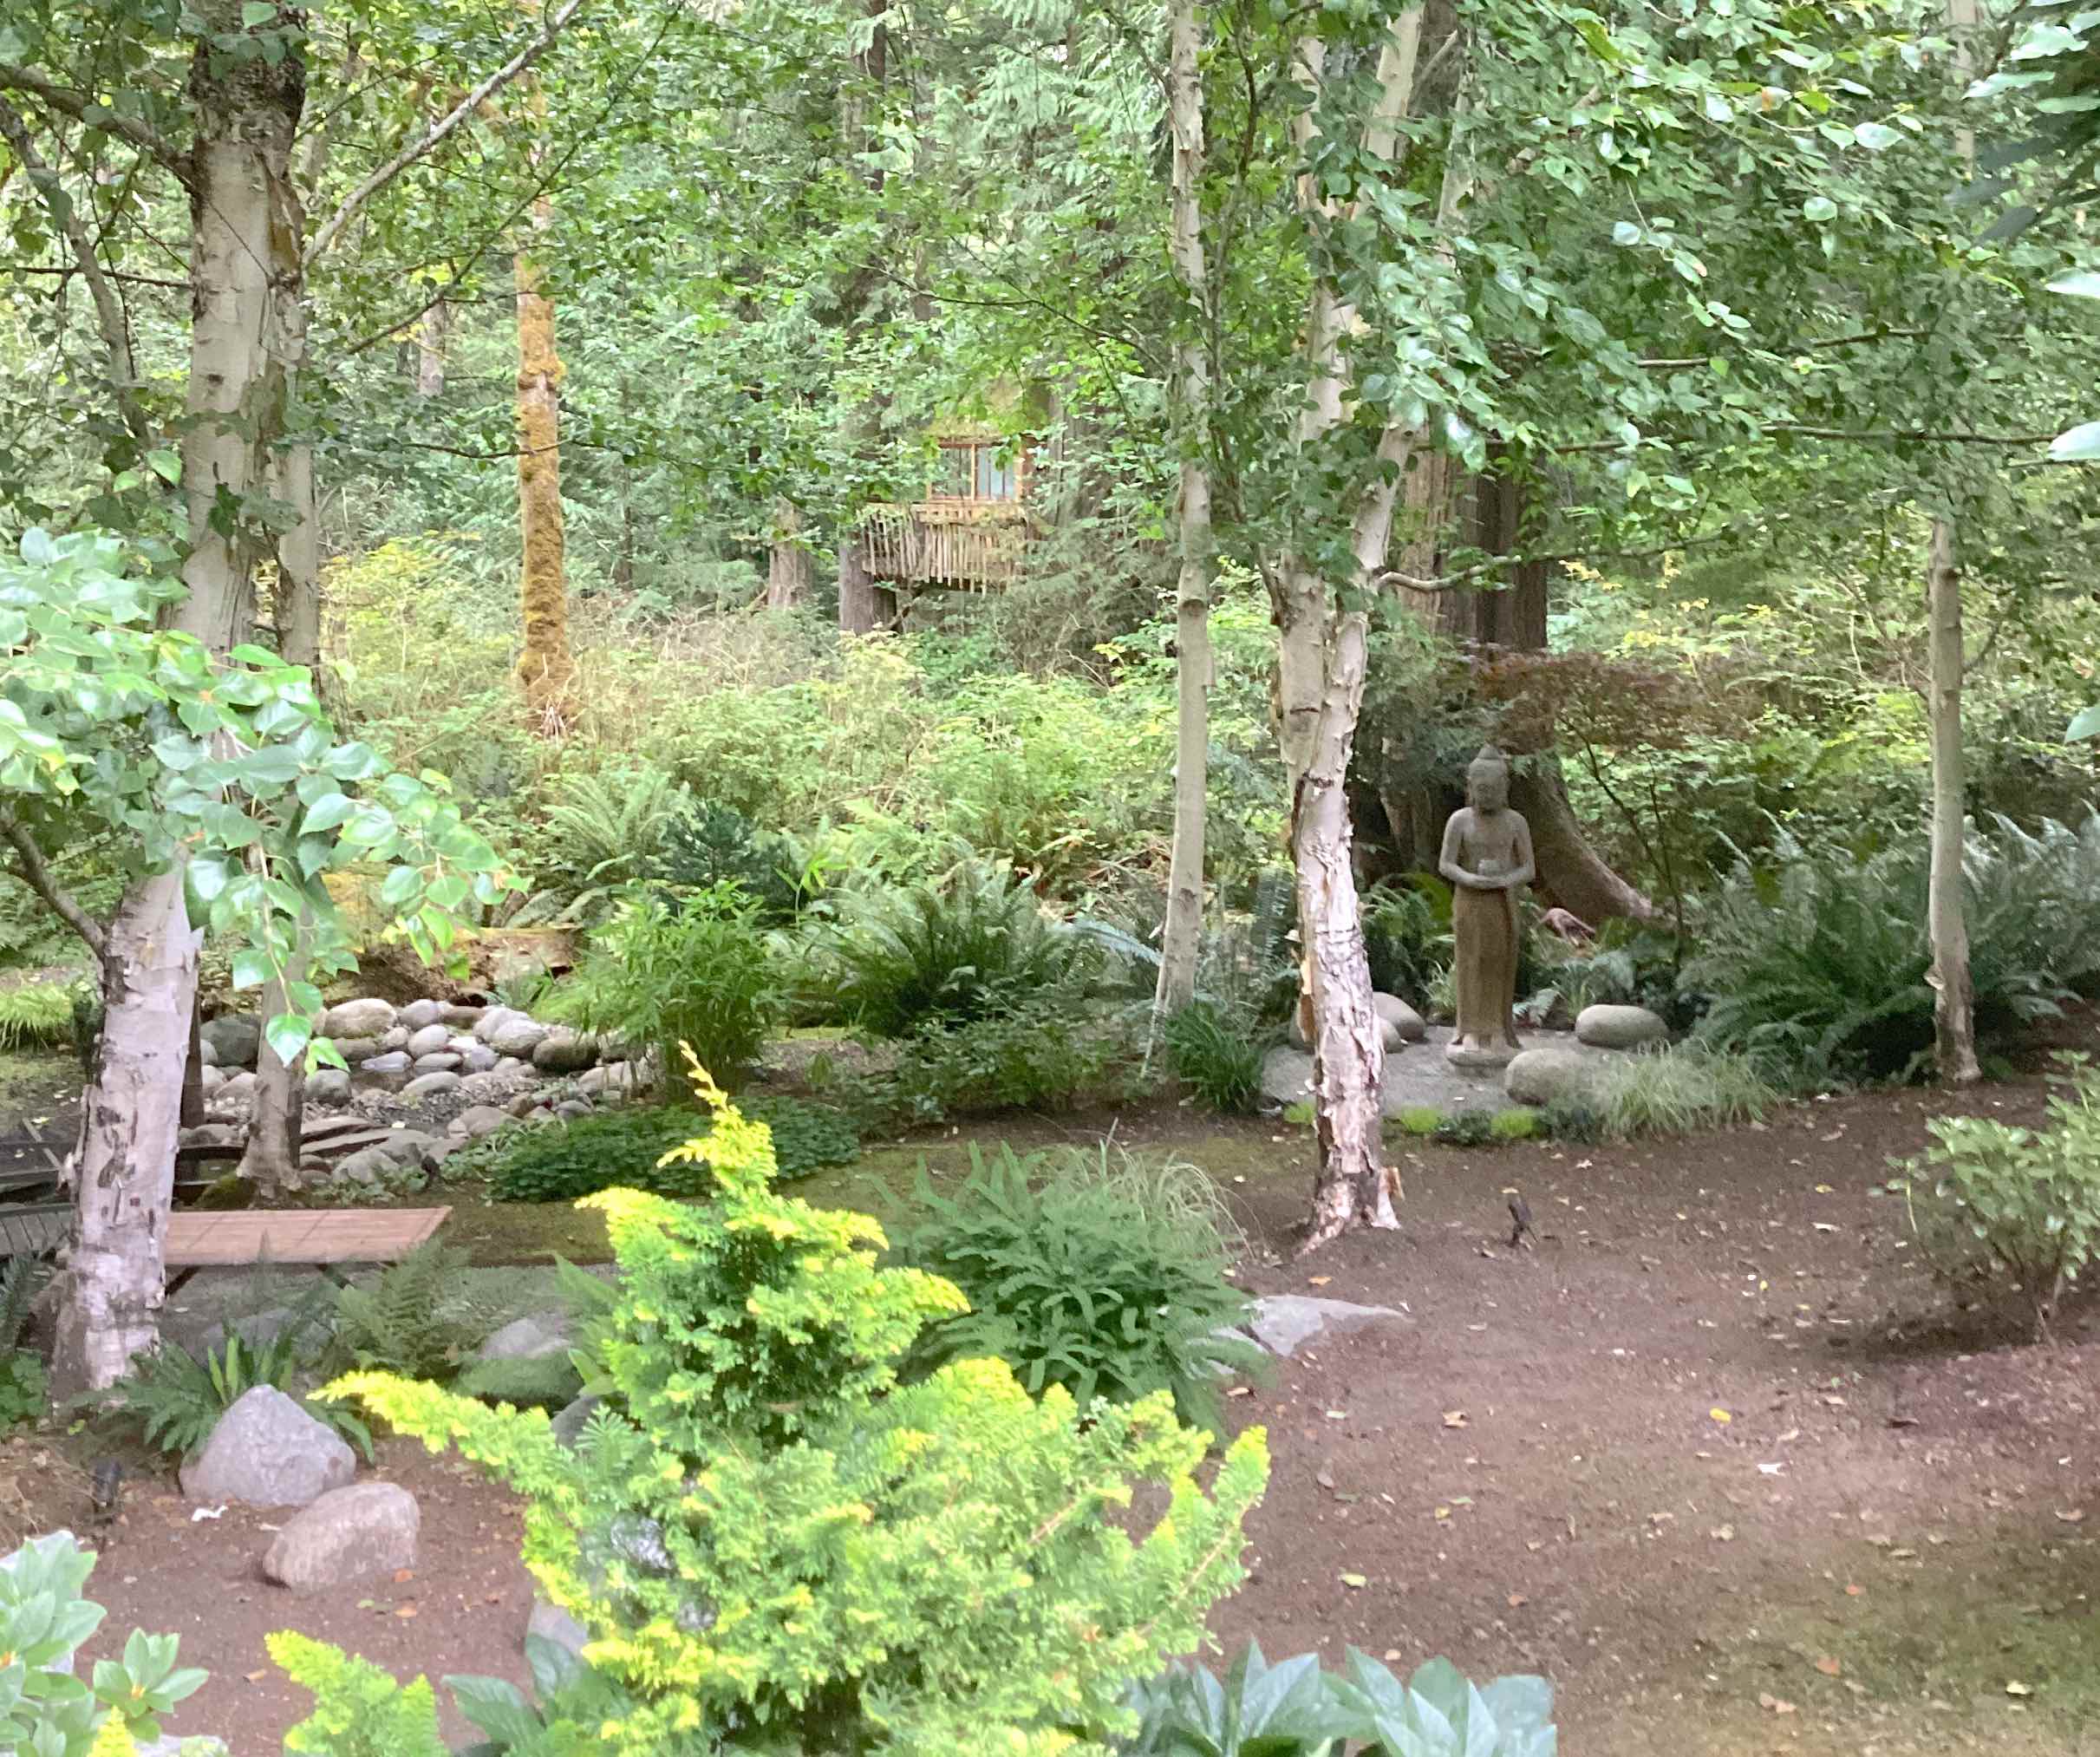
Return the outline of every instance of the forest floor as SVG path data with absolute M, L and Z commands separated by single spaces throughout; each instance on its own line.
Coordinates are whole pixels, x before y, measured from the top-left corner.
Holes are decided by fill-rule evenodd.
M 2075 1310 L 2041 1348 L 2001 1315 L 1958 1310 L 1906 1245 L 1901 1198 L 1882 1193 L 1890 1157 L 1917 1152 L 1942 1094 L 1875 1092 L 1790 1106 L 1762 1127 L 1663 1143 L 1407 1148 L 1403 1232 L 1354 1236 L 1302 1263 L 1292 1257 L 1312 1165 L 1307 1133 L 1271 1122 L 1229 1125 L 1169 1107 L 991 1127 L 976 1139 L 1098 1140 L 1171 1146 L 1220 1179 L 1257 1247 L 1248 1286 L 1400 1307 L 1404 1317 L 1312 1349 L 1228 1403 L 1235 1422 L 1267 1425 L 1275 1460 L 1269 1494 L 1251 1521 L 1250 1580 L 1212 1619 L 1228 1652 L 1255 1637 L 1272 1657 L 1314 1648 L 1334 1662 L 1353 1644 L 1403 1668 L 1444 1652 L 1476 1676 L 1536 1669 L 1556 1683 L 1564 1751 L 1620 1757 L 2100 1753 L 2100 1453 L 2092 1439 L 2100 1382 L 2100 1313 Z M 400 1672 L 523 1674 L 518 1649 L 532 1587 L 516 1559 L 517 1504 L 453 1460 L 386 1442 L 380 1469 L 423 1501 L 423 1562 L 412 1577 L 298 1599 L 261 1580 L 271 1516 L 238 1511 L 197 1521 L 168 1480 L 136 1483 L 90 1591 L 111 1609 L 108 1631 L 173 1628 L 213 1679 L 175 1725 L 229 1736 L 237 1757 L 269 1757 L 303 1702 L 266 1660 L 261 1636 L 285 1626 L 338 1642 Z M 12 1535 L 83 1518 L 80 1441 L 48 1433 L 0 1447 L 0 1515 Z M 923 1154 L 938 1174 L 962 1167 L 968 1135 L 951 1133 L 871 1154 L 858 1166 L 796 1186 L 818 1201 L 851 1200 L 903 1182 Z M 558 1226 L 470 1205 L 455 1212 L 485 1259 L 530 1257 Z M 1961 1104 L 2019 1121 L 2040 1114 L 2040 1086 L 1986 1088 Z M 1536 1250 L 1510 1250 L 1504 1191 L 1523 1190 L 1542 1235 Z

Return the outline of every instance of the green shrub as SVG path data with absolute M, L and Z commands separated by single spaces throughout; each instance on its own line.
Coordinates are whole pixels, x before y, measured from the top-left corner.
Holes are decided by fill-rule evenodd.
M 655 897 L 629 897 L 608 924 L 595 931 L 576 970 L 553 991 L 545 1015 L 618 1042 L 649 1048 L 665 1073 L 678 1067 L 679 1045 L 686 1044 L 734 1086 L 760 1055 L 782 1002 L 753 905 L 734 885 L 694 892 L 673 906 Z
M 1080 973 L 1087 949 L 1081 939 L 1044 915 L 1032 890 L 1012 873 L 973 862 L 941 884 L 866 891 L 846 900 L 841 924 L 812 947 L 815 961 L 838 1018 L 877 1037 L 903 1037 L 927 1029 L 962 1025 L 1007 1010 L 1031 995 L 1070 985 Z
M 1615 1139 L 1681 1134 L 1727 1128 L 1758 1119 L 1779 1097 L 1751 1055 L 1718 1050 L 1696 1042 L 1637 1054 L 1611 1057 L 1600 1067 L 1592 1099 L 1604 1135 Z
M 1921 1159 L 1894 1162 L 1903 1173 L 1912 1226 L 1936 1270 L 1952 1281 L 1999 1283 L 2025 1298 L 2038 1337 L 2046 1337 L 2058 1303 L 2100 1246 L 2100 1076 L 2081 1058 L 2065 1058 L 2071 1065 L 2065 1088 L 2049 1102 L 2050 1127 L 2038 1132 L 1974 1117 L 1934 1117 L 1927 1125 L 1934 1140 Z
M 1709 1000 L 1699 1033 L 1708 1042 L 1779 1055 L 1810 1079 L 1835 1074 L 1907 1075 L 1924 1062 L 1934 1035 L 1926 923 L 1927 852 L 1908 845 L 1856 861 L 1811 856 L 1791 839 L 1781 840 L 1771 872 L 1740 861 L 1701 914 L 1702 949 L 1686 967 L 1686 980 Z M 2075 830 L 2048 820 L 2032 836 L 2003 819 L 1968 834 L 1964 891 L 1978 1032 L 1987 1040 L 2026 1021 L 2059 1016 L 2064 1002 L 2100 980 L 2100 812 Z
M 476 1292 L 469 1252 L 431 1240 L 383 1270 L 368 1284 L 344 1286 L 336 1296 L 332 1349 L 343 1363 L 419 1378 L 448 1381 L 469 1353 L 511 1316 L 511 1305 Z
M 1490 1119 L 1489 1134 L 1497 1142 L 1513 1143 L 1538 1138 L 1542 1132 L 1543 1119 L 1539 1110 L 1518 1105 L 1499 1112 Z
M 572 1451 L 557 1443 L 543 1414 L 492 1409 L 429 1385 L 362 1373 L 330 1388 L 358 1398 L 399 1429 L 489 1466 L 526 1499 L 525 1559 L 550 1598 L 584 1623 L 609 1701 L 590 1718 L 597 1748 L 633 1757 L 708 1753 L 722 1727 L 758 1748 L 977 1757 L 1048 1751 L 1044 1728 L 1107 1724 L 1128 1683 L 1198 1641 L 1210 1602 L 1240 1578 L 1241 1523 L 1267 1479 L 1263 1434 L 1242 1434 L 1203 1492 L 1195 1480 L 1204 1440 L 1176 1423 L 1167 1395 L 1081 1411 L 1060 1388 L 1032 1399 L 997 1360 L 961 1360 L 913 1384 L 898 1372 L 923 1326 L 964 1307 L 955 1287 L 916 1270 L 878 1267 L 882 1230 L 865 1216 L 820 1210 L 773 1192 L 769 1139 L 705 1084 L 716 1124 L 686 1155 L 713 1165 L 716 1199 L 688 1205 L 627 1190 L 595 1196 L 622 1269 L 616 1301 L 595 1352 L 594 1389 L 606 1397 Z M 1128 1511 L 1138 1484 L 1157 1484 L 1164 1518 L 1145 1531 Z
M 1437 875 L 1412 872 L 1399 881 L 1377 885 L 1364 898 L 1362 915 L 1366 950 L 1374 988 L 1423 1003 L 1450 970 L 1456 950 L 1451 924 L 1452 905 L 1450 886 Z
M 1413 1138 L 1427 1138 L 1435 1135 L 1443 1126 L 1445 1120 L 1444 1113 L 1438 1107 L 1426 1105 L 1412 1105 L 1401 1107 L 1390 1120 L 1405 1133 Z
M 1260 1096 L 1263 1053 L 1261 1045 L 1242 1030 L 1214 1003 L 1199 1000 L 1173 1015 L 1164 1024 L 1163 1037 L 1175 1076 L 1190 1088 L 1199 1101 L 1211 1109 L 1226 1114 L 1250 1114 Z
M 1003 1144 L 988 1161 L 972 1143 L 970 1173 L 952 1195 L 936 1189 L 922 1162 L 910 1212 L 897 1231 L 899 1257 L 953 1282 L 970 1302 L 970 1311 L 930 1327 L 920 1340 L 923 1359 L 938 1363 L 988 1354 L 1008 1362 L 1032 1393 L 1054 1383 L 1068 1389 L 1084 1411 L 1098 1398 L 1126 1402 L 1163 1389 L 1171 1392 L 1184 1419 L 1222 1433 L 1218 1368 L 1255 1367 L 1260 1350 L 1216 1334 L 1244 1321 L 1249 1299 L 1225 1279 L 1242 1239 L 1205 1172 L 1184 1162 L 1153 1162 L 1105 1147 L 1098 1153 L 1015 1153 Z
M 301 1370 L 301 1325 L 293 1323 L 266 1342 L 253 1345 L 231 1332 L 221 1347 L 198 1355 L 168 1341 L 134 1358 L 132 1376 L 111 1388 L 110 1408 L 137 1427 L 141 1440 L 149 1447 L 176 1459 L 186 1459 L 204 1445 L 224 1413 L 245 1393 L 264 1384 L 293 1395 Z M 369 1431 L 350 1409 L 324 1401 L 306 1401 L 307 1411 L 371 1458 L 372 1442 Z
M 0 1270 L 0 1434 L 41 1419 L 49 1404 L 47 1376 L 42 1358 L 22 1344 L 36 1301 L 49 1281 L 52 1267 L 43 1259 L 24 1254 L 10 1257 Z
M 1435 1138 L 1445 1144 L 1464 1146 L 1487 1146 L 1494 1138 L 1491 1119 L 1484 1112 L 1475 1109 L 1460 1109 L 1443 1117 L 1435 1133 Z
M 518 924 L 550 918 L 574 924 L 598 922 L 613 911 L 624 887 L 658 871 L 671 830 L 688 807 L 689 794 L 664 771 L 648 766 L 559 776 L 525 855 L 531 894 L 512 919 Z
M 75 984 L 42 982 L 0 988 L 0 1050 L 55 1045 L 71 1041 L 74 1033 Z
M 653 876 L 676 891 L 707 890 L 734 884 L 752 899 L 759 919 L 767 926 L 792 924 L 821 892 L 825 879 L 823 866 L 802 858 L 786 836 L 762 833 L 740 811 L 712 800 L 692 803 L 668 822 Z
M 487 1168 L 492 1200 L 536 1202 L 572 1200 L 608 1187 L 625 1186 L 677 1196 L 701 1193 L 712 1186 L 706 1166 L 681 1161 L 660 1166 L 663 1156 L 682 1142 L 706 1135 L 713 1124 L 708 1114 L 683 1106 L 625 1106 L 537 1129 L 500 1131 Z M 746 1112 L 772 1129 L 779 1176 L 792 1179 L 828 1166 L 849 1164 L 859 1155 L 859 1140 L 849 1119 L 836 1109 L 787 1098 L 752 1100 Z
M 1402 1682 L 1385 1665 L 1351 1648 L 1342 1675 L 1324 1673 L 1316 1655 L 1306 1654 L 1270 1665 L 1251 1643 L 1221 1681 L 1199 1666 L 1178 1667 L 1132 1693 L 1141 1730 L 1114 1747 L 1125 1757 L 1334 1757 L 1349 1748 L 1362 1757 L 1552 1757 L 1557 1747 L 1550 1684 L 1538 1676 L 1509 1676 L 1477 1688 L 1446 1659 L 1431 1660 Z
M 110 1734 L 109 1723 L 115 1721 L 130 1741 L 156 1741 L 162 1735 L 159 1720 L 208 1680 L 204 1670 L 176 1667 L 179 1637 L 133 1631 L 118 1657 L 96 1660 L 89 1682 L 75 1676 L 75 1656 L 100 1627 L 107 1612 L 82 1594 L 97 1559 L 66 1532 L 32 1538 L 11 1553 L 0 1571 L 0 1648 L 9 1662 L 0 1672 L 0 1734 L 11 1751 L 42 1757 L 85 1757 L 134 1747 Z
M 916 1121 L 936 1121 L 952 1114 L 983 1114 L 1016 1108 L 1066 1108 L 1082 1098 L 1113 1095 L 1126 1089 L 1140 1058 L 1123 1021 L 1087 1017 L 1078 996 L 1054 993 L 1032 996 L 1007 1011 L 945 1027 L 931 1022 L 907 1040 L 892 1071 L 875 1087 L 890 1110 Z
M 320 1757 L 447 1757 L 451 1749 L 440 1734 L 435 1695 L 427 1678 L 418 1677 L 404 1687 L 368 1661 L 287 1630 L 265 1637 L 271 1657 L 290 1678 L 316 1698 L 310 1715 L 285 1734 L 284 1751 Z M 590 1669 L 558 1644 L 529 1633 L 524 1643 L 536 1701 L 503 1679 L 453 1675 L 443 1680 L 461 1716 L 486 1736 L 467 1749 L 468 1757 L 572 1757 L 596 1746 L 590 1715 L 607 1695 Z

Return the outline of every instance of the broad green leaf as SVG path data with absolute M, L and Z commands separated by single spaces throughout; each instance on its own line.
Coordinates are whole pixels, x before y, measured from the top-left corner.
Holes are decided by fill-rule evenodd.
M 2067 741 L 2076 741 L 2091 738 L 2100 738 L 2100 703 L 2095 703 L 2081 710 L 2071 721 L 2064 735 Z
M 2082 271 L 2066 276 L 2048 283 L 2048 291 L 2075 297 L 2100 299 L 2100 271 Z
M 286 1014 L 272 1018 L 264 1027 L 264 1037 L 272 1051 L 286 1064 L 294 1065 L 305 1050 L 313 1035 L 310 1020 L 302 1015 Z
M 1898 131 L 1881 123 L 1869 121 L 1858 124 L 1853 130 L 1853 138 L 1862 146 L 1873 152 L 1881 152 L 1899 142 L 1902 137 Z
M 1838 212 L 1837 205 L 1828 197 L 1818 195 L 1808 199 L 1803 205 L 1802 212 L 1805 219 L 1815 223 L 1823 223 L 1835 219 Z
M 228 865 L 225 860 L 209 856 L 200 856 L 192 859 L 187 869 L 188 885 L 196 900 L 208 905 L 225 891 L 231 875 Z
M 251 947 L 236 951 L 232 961 L 232 984 L 236 990 L 261 986 L 273 979 L 277 973 L 277 966 L 273 959 L 264 951 Z
M 336 827 L 347 821 L 355 809 L 355 803 L 346 795 L 338 791 L 327 794 L 315 800 L 300 825 L 299 833 L 302 836 L 315 835 Z

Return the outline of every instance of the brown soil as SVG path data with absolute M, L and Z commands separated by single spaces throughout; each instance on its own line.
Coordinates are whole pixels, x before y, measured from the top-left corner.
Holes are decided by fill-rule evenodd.
M 1405 1231 L 1354 1236 L 1302 1263 L 1290 1258 L 1311 1165 L 1305 1133 L 1269 1123 L 1230 1128 L 1166 1108 L 1122 1117 L 1119 1139 L 1169 1142 L 1221 1179 L 1266 1257 L 1249 1285 L 1399 1306 L 1406 1316 L 1305 1354 L 1229 1405 L 1236 1421 L 1267 1424 L 1275 1463 L 1268 1497 L 1251 1522 L 1253 1578 L 1213 1619 L 1228 1651 L 1255 1637 L 1272 1656 L 1315 1648 L 1336 1662 L 1351 1643 L 1404 1666 L 1445 1652 L 1477 1675 L 1536 1669 L 1559 1688 L 1563 1750 L 1627 1757 L 1717 1754 L 2100 1753 L 2099 1466 L 2090 1440 L 2100 1343 L 2074 1312 L 2055 1346 L 2028 1347 L 1998 1316 L 1951 1306 L 1904 1245 L 1900 1199 L 1878 1193 L 1890 1155 L 1916 1152 L 1937 1098 L 1901 1093 L 1807 1104 L 1727 1136 L 1624 1147 L 1418 1148 L 1405 1155 Z M 414 1576 L 299 1600 L 259 1579 L 265 1519 L 238 1511 L 196 1523 L 169 1486 L 139 1485 L 91 1590 L 111 1607 L 108 1641 L 136 1624 L 179 1630 L 186 1658 L 215 1675 L 179 1726 L 228 1734 L 238 1757 L 267 1757 L 303 1704 L 264 1657 L 262 1636 L 293 1626 L 362 1652 L 400 1674 L 483 1672 L 514 1676 L 532 1586 L 516 1561 L 517 1514 L 507 1496 L 449 1461 L 392 1445 L 381 1466 L 422 1499 L 425 1564 Z M 29 1468 L 17 1525 L 81 1519 L 78 1479 Z M 963 1158 L 952 1135 L 878 1158 L 869 1170 L 888 1182 L 923 1152 L 942 1170 Z M 1504 1189 L 1522 1188 L 1543 1236 L 1536 1251 L 1510 1251 Z M 2037 1088 L 1989 1090 L 1970 1102 L 2022 1120 L 2039 1111 Z M 1086 1135 L 1092 1118 L 1029 1128 L 1032 1140 Z M 838 1200 L 851 1179 L 801 1188 Z

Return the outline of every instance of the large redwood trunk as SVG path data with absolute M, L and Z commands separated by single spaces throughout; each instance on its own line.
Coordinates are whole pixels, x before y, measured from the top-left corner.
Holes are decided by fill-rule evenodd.
M 55 1284 L 57 1317 L 51 1368 L 52 1392 L 58 1399 L 105 1388 L 127 1375 L 132 1356 L 155 1346 L 165 1281 L 164 1249 L 201 937 L 188 924 L 180 867 L 133 885 L 106 930 L 101 973 L 104 1019 L 74 1168 L 75 1217 L 63 1269 Z
M 1653 918 L 1653 905 L 1638 889 L 1616 872 L 1591 846 L 1568 800 L 1555 765 L 1532 764 L 1511 775 L 1510 802 L 1526 819 L 1532 834 L 1537 886 L 1556 904 L 1594 926 L 1612 917 L 1647 922 Z

